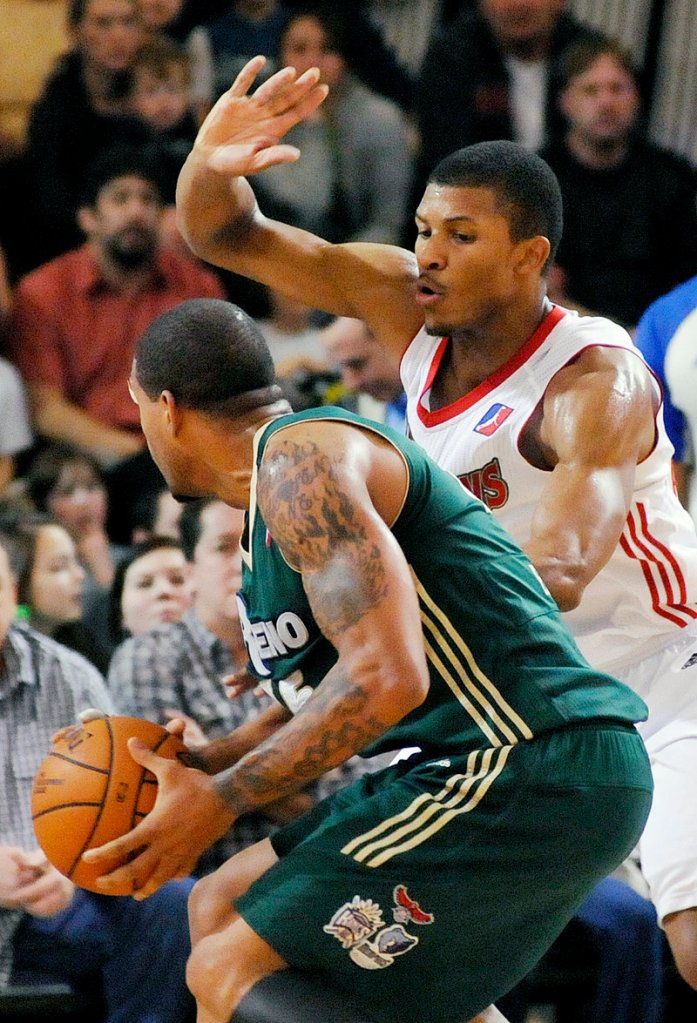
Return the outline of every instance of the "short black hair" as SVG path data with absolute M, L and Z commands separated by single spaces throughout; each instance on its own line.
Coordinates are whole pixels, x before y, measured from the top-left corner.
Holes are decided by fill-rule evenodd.
M 100 191 L 110 183 L 119 178 L 133 176 L 141 178 L 151 184 L 157 191 L 162 202 L 163 191 L 162 172 L 157 162 L 149 152 L 133 144 L 124 143 L 110 146 L 100 151 L 88 166 L 82 179 L 80 202 L 81 207 L 95 208 Z
M 232 415 L 230 400 L 244 393 L 271 387 L 276 382 L 274 365 L 263 335 L 254 320 L 233 303 L 218 299 L 200 298 L 185 301 L 158 317 L 138 341 L 135 354 L 137 381 L 150 399 L 154 400 L 167 389 L 182 407 L 219 416 Z M 280 396 L 280 387 L 271 396 L 274 401 Z
M 320 25 L 326 37 L 329 51 L 345 58 L 348 49 L 349 25 L 348 20 L 354 13 L 335 8 L 329 8 L 322 2 L 308 0 L 292 10 L 281 30 L 277 46 L 277 56 L 279 60 L 289 29 L 299 20 L 305 18 L 312 18 Z
M 563 222 L 562 197 L 558 180 L 549 165 L 538 155 L 511 141 L 498 140 L 474 144 L 456 151 L 439 162 L 429 177 L 428 183 L 458 187 L 488 188 L 494 191 L 498 203 L 508 219 L 511 239 L 515 242 L 541 235 L 548 239 L 551 249 L 547 264 L 552 264 L 562 234 Z

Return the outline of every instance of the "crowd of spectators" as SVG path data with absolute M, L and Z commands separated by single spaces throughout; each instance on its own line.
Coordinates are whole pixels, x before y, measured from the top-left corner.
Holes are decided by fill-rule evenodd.
M 697 517 L 694 459 L 697 445 L 697 172 L 687 161 L 647 140 L 639 71 L 621 45 L 572 17 L 562 0 L 362 0 L 349 4 L 292 0 L 71 0 L 65 5 L 71 48 L 57 63 L 31 109 L 22 151 L 0 152 L 0 724 L 9 727 L 4 695 L 22 680 L 32 659 L 42 668 L 35 685 L 65 692 L 35 735 L 69 724 L 85 698 L 101 707 L 165 722 L 174 715 L 186 720 L 186 740 L 195 746 L 230 730 L 263 707 L 266 696 L 250 691 L 231 702 L 222 679 L 243 669 L 246 660 L 234 594 L 239 581 L 241 514 L 213 500 L 180 509 L 148 454 L 126 384 L 137 338 L 160 313 L 189 297 L 229 297 L 257 318 L 294 408 L 337 401 L 404 430 L 405 405 L 398 369 L 376 350 L 363 323 L 344 318 L 328 323 L 314 310 L 201 263 L 188 251 L 175 225 L 176 178 L 203 118 L 251 55 L 266 55 L 264 77 L 280 66 L 317 67 L 330 92 L 319 111 L 288 133 L 302 159 L 267 171 L 256 183 L 265 212 L 330 239 L 412 243 L 414 207 L 428 172 L 443 155 L 470 143 L 504 137 L 541 152 L 559 176 L 564 200 L 565 232 L 550 278 L 550 296 L 563 305 L 607 316 L 638 332 L 637 343 L 665 386 L 667 423 L 675 449 L 681 494 Z M 574 957 L 579 941 L 588 943 L 598 980 L 563 1018 L 605 1023 L 660 1023 L 660 937 L 638 898 L 610 885 L 588 920 L 579 919 L 556 953 Z M 21 966 L 45 970 L 51 958 L 32 925 L 48 916 L 66 944 L 72 911 L 86 924 L 98 915 L 96 901 L 57 884 L 50 914 L 36 897 L 17 898 L 36 871 L 26 817 L 0 808 L 0 986 Z M 200 867 L 205 870 L 311 804 L 317 790 L 239 824 Z M 109 1001 L 124 960 L 115 951 L 126 927 L 140 928 L 137 910 L 114 923 L 107 959 L 88 960 Z M 183 929 L 185 886 L 175 887 L 150 914 L 167 911 Z M 161 1014 L 128 1017 L 176 1023 L 189 1017 L 170 1000 Z M 523 988 L 506 1005 L 511 1020 L 524 1020 L 527 1000 Z M 53 971 L 80 980 L 67 953 Z M 623 976 L 623 1008 L 618 1008 L 619 974 Z M 180 934 L 174 962 L 184 963 Z M 107 1004 L 107 1020 L 123 1019 Z

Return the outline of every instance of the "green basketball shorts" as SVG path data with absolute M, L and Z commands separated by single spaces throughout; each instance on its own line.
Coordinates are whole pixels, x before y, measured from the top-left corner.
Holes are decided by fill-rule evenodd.
M 248 889 L 236 906 L 245 921 L 293 967 L 318 972 L 335 986 L 348 990 L 380 1023 L 464 1023 L 521 981 L 556 938 L 590 890 L 631 852 L 640 836 L 651 802 L 652 782 L 644 745 L 633 727 L 608 721 L 582 723 L 514 745 L 474 751 L 462 757 L 427 758 L 422 754 L 362 778 L 271 838 L 280 860 Z

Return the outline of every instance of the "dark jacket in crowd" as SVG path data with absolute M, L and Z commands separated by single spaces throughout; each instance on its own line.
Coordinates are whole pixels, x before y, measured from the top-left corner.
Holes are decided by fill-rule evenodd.
M 435 35 L 426 55 L 417 87 L 416 107 L 422 142 L 422 175 L 424 179 L 442 158 L 461 147 L 477 142 L 499 139 L 514 139 L 509 103 L 509 74 L 494 36 L 485 20 L 475 8 L 468 8 L 450 23 L 445 23 Z M 568 14 L 561 14 L 554 33 L 551 49 L 552 65 L 567 46 L 586 35 L 597 35 L 597 30 L 588 29 Z M 555 102 L 555 77 L 552 72 L 548 85 L 547 112 L 547 134 L 550 141 L 562 135 L 563 120 Z
M 39 232 L 37 264 L 79 245 L 83 239 L 75 220 L 76 210 L 80 201 L 85 170 L 101 150 L 119 142 L 129 140 L 128 118 L 98 113 L 91 104 L 83 81 L 80 54 L 73 51 L 63 58 L 45 86 L 44 91 L 32 110 L 28 128 L 26 159 L 34 205 L 34 213 Z
M 564 230 L 556 261 L 566 274 L 566 291 L 575 302 L 629 326 L 635 326 L 641 314 L 656 298 L 697 273 L 697 173 L 684 159 L 637 138 L 632 144 L 626 160 L 615 169 L 598 171 L 582 166 L 562 142 L 541 152 L 556 173 L 562 190 L 564 213 Z

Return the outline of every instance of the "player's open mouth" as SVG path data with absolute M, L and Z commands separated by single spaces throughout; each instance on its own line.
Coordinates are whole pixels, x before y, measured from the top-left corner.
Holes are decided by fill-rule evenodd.
M 421 282 L 417 287 L 416 292 L 416 302 L 423 305 L 429 305 L 436 302 L 442 298 L 442 294 L 434 289 L 429 285 Z

